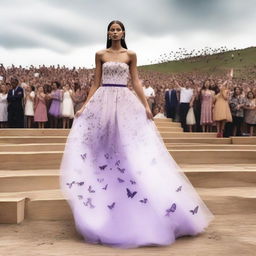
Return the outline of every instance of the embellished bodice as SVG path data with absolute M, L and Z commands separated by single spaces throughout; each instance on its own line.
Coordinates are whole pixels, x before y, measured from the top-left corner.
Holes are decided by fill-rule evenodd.
M 123 62 L 115 62 L 109 61 L 102 64 L 102 84 L 120 84 L 127 85 L 128 80 L 129 76 L 129 65 Z

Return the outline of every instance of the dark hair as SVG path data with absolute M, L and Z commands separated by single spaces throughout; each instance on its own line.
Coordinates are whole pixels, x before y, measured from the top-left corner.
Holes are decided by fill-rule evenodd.
M 32 91 L 35 91 L 35 87 L 32 85 L 30 86 Z
M 249 97 L 249 93 L 252 93 L 254 99 L 255 97 L 255 95 L 253 91 L 248 91 L 246 97 L 249 98 L 248 95 Z
M 81 87 L 79 83 L 75 82 L 74 85 L 74 89 L 75 93 L 78 89 L 81 89 Z
M 58 89 L 61 87 L 61 83 L 58 81 L 54 81 L 53 84 L 55 83 Z
M 208 80 L 210 84 L 210 79 L 206 79 L 203 83 L 203 85 L 200 91 L 205 90 L 206 90 L 206 86 L 205 85 Z M 209 88 L 210 90 L 210 86 L 211 86 L 209 83 Z
M 237 96 L 236 91 L 238 88 L 239 90 L 241 95 L 242 91 L 242 88 L 238 87 L 235 87 L 234 90 L 232 97 L 236 97 Z
M 121 29 L 125 32 L 125 28 L 122 22 L 118 20 L 114 20 L 110 22 L 107 28 L 107 33 L 110 29 L 110 28 L 113 24 L 117 24 L 120 25 Z M 110 38 L 109 40 L 108 32 L 107 35 L 107 41 L 106 48 L 110 48 L 112 44 L 112 40 Z M 126 44 L 125 39 L 126 38 L 121 38 L 121 46 L 126 49 L 127 49 L 127 45 Z M 125 37 L 125 33 L 124 36 Z

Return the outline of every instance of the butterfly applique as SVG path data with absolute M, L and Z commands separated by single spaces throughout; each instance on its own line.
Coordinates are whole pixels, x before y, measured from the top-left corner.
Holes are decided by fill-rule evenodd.
M 120 160 L 118 160 L 115 164 L 115 166 L 119 166 L 120 164 Z
M 177 192 L 181 191 L 182 187 L 183 186 L 179 186 L 176 190 L 176 192 Z
M 85 152 L 84 154 L 80 154 L 80 156 L 81 156 L 83 160 L 85 160 L 87 155 Z
M 84 198 L 83 197 L 82 195 L 78 195 L 78 199 L 80 200 Z
M 147 198 L 142 199 L 144 200 L 139 200 L 139 202 L 146 204 L 148 200 Z
M 124 180 L 118 177 L 117 179 L 119 183 L 123 183 L 124 181 Z
M 177 204 L 173 203 L 170 208 L 167 209 L 166 212 L 165 216 L 170 216 L 170 213 L 172 213 L 176 211 L 176 205 Z
M 136 184 L 137 183 L 133 180 L 130 180 L 130 181 L 132 185 Z
M 103 155 L 106 157 L 104 158 L 109 159 L 109 154 L 107 153 Z
M 84 182 L 76 182 L 77 185 L 80 186 L 84 185 Z
M 107 205 L 109 209 L 113 209 L 115 205 L 115 203 L 114 201 L 111 205 Z
M 108 184 L 107 184 L 101 189 L 107 190 Z
M 97 178 L 97 180 L 100 184 L 101 183 L 104 181 L 104 178 Z
M 74 183 L 75 185 L 75 181 L 70 182 L 72 183 L 67 183 L 65 184 L 69 186 L 70 189 Z
M 189 211 L 193 214 L 193 215 L 197 213 L 198 211 L 199 206 L 197 206 L 192 210 Z
M 104 170 L 107 166 L 108 165 L 101 165 L 103 166 L 99 166 L 100 170 Z
M 89 192 L 91 193 L 95 193 L 95 190 L 93 190 L 91 184 L 88 189 Z
M 91 198 L 87 198 L 86 204 L 85 202 L 82 203 L 86 206 L 89 206 L 91 208 L 95 208 L 95 207 L 92 203 L 92 199 Z
M 137 193 L 137 191 L 131 192 L 127 187 L 126 189 L 128 198 L 131 197 L 129 198 L 133 198 Z
M 117 167 L 118 170 L 122 173 L 126 172 L 125 171 L 125 168 L 123 168 Z

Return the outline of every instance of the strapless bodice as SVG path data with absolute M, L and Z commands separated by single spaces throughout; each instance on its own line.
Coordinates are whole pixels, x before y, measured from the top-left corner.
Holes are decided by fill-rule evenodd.
M 128 80 L 129 76 L 129 65 L 123 62 L 115 62 L 109 61 L 102 64 L 102 84 L 118 84 L 127 85 Z

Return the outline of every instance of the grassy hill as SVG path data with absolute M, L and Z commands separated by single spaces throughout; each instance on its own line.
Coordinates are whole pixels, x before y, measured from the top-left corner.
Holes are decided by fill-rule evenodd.
M 168 73 L 198 72 L 209 73 L 221 73 L 226 72 L 232 68 L 234 69 L 234 78 L 245 78 L 256 79 L 256 47 L 251 47 L 245 49 L 233 50 L 211 55 L 204 56 L 192 57 L 186 59 L 175 61 L 170 61 L 162 63 L 150 65 L 140 66 L 139 69 L 144 70 L 161 72 Z M 231 57 L 233 53 L 233 58 Z

